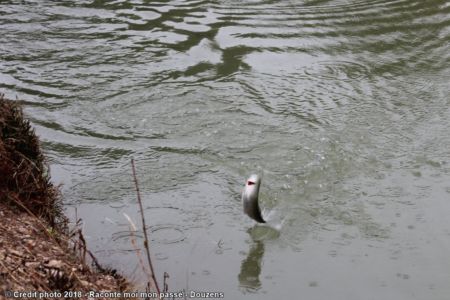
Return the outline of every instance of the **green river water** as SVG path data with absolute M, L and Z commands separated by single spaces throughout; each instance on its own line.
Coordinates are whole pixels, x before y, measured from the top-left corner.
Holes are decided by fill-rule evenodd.
M 53 182 L 61 185 L 67 213 L 73 221 L 76 215 L 83 220 L 83 231 L 90 248 L 102 264 L 114 267 L 138 284 L 145 282 L 124 213 L 141 226 L 129 159 L 135 158 L 151 241 L 150 245 L 158 279 L 162 282 L 163 272 L 169 273 L 169 290 L 223 292 L 225 299 L 322 299 L 450 300 L 450 1 L 440 0 L 306 0 L 290 1 L 256 0 L 90 1 L 2 0 L 0 4 L 0 92 L 23 100 L 26 114 L 34 125 L 51 164 Z M 242 213 L 240 194 L 248 174 L 262 174 L 261 201 L 270 226 L 258 226 Z M 141 232 L 135 234 L 141 245 Z

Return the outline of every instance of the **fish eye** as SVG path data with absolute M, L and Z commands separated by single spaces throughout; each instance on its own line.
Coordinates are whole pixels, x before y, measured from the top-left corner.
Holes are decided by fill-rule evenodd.
M 253 185 L 256 183 L 254 182 L 249 180 L 247 183 L 247 185 Z

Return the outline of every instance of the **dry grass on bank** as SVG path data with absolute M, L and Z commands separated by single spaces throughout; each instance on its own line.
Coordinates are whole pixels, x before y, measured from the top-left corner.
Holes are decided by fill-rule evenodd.
M 91 254 L 87 249 L 80 231 L 69 232 L 66 218 L 62 211 L 62 203 L 58 191 L 50 181 L 49 171 L 39 145 L 39 141 L 28 121 L 24 119 L 21 107 L 14 101 L 6 99 L 0 93 L 0 299 L 6 299 L 4 291 L 35 291 L 39 292 L 72 291 L 86 292 L 91 291 L 122 291 L 131 288 L 125 279 L 114 271 L 103 269 L 99 264 L 94 268 L 88 265 L 85 254 Z M 58 297 L 44 297 L 43 299 L 58 299 Z M 86 297 L 73 297 L 79 299 L 86 299 Z
M 14 101 L 7 100 L 0 93 L 0 201 L 10 206 L 19 206 L 23 209 L 26 208 L 49 223 L 53 227 L 59 227 L 63 229 L 66 223 L 57 189 L 51 184 L 47 165 L 45 163 L 44 157 L 40 149 L 39 141 L 28 121 L 24 119 L 21 107 Z
M 49 228 L 42 227 L 36 219 L 27 213 L 15 211 L 0 202 L 0 291 L 17 291 L 62 292 L 78 291 L 82 292 L 95 291 L 122 291 L 128 289 L 128 284 L 122 277 L 112 274 L 98 272 L 92 268 L 72 249 L 68 249 L 66 245 L 57 242 Z M 50 299 L 56 299 L 53 297 L 43 297 Z M 0 300 L 5 298 L 0 294 Z

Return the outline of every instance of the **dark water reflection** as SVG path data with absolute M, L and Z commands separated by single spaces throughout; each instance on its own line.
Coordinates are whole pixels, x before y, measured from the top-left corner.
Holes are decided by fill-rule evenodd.
M 253 244 L 246 259 L 242 261 L 241 270 L 238 276 L 239 282 L 241 287 L 246 291 L 255 292 L 261 287 L 260 274 L 261 274 L 262 260 L 264 253 L 264 242 L 258 241 L 254 244 Z
M 448 261 L 450 226 L 448 219 L 450 188 L 449 82 L 450 76 L 450 4 L 444 0 L 419 0 L 191 1 L 22 1 L 0 1 L 0 91 L 24 100 L 26 112 L 36 127 L 51 162 L 54 180 L 62 183 L 69 215 L 77 205 L 88 241 L 100 260 L 121 269 L 139 282 L 142 278 L 135 253 L 130 248 L 129 225 L 122 213 L 139 222 L 129 160 L 135 157 L 148 220 L 158 273 L 169 272 L 171 289 L 224 291 L 226 298 L 287 299 L 297 295 L 310 299 L 361 299 L 370 296 L 382 299 L 446 299 L 450 293 L 450 265 Z M 254 224 L 242 215 L 239 195 L 244 179 L 252 172 L 263 173 L 262 200 L 279 235 L 254 239 L 260 233 L 246 231 Z

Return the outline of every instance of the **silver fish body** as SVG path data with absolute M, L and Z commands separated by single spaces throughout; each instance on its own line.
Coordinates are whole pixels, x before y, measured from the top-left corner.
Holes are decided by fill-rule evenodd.
M 247 180 L 242 194 L 243 208 L 245 213 L 251 218 L 256 221 L 260 223 L 266 223 L 262 216 L 258 201 L 259 196 L 259 192 L 261 181 L 261 177 L 253 173 Z

